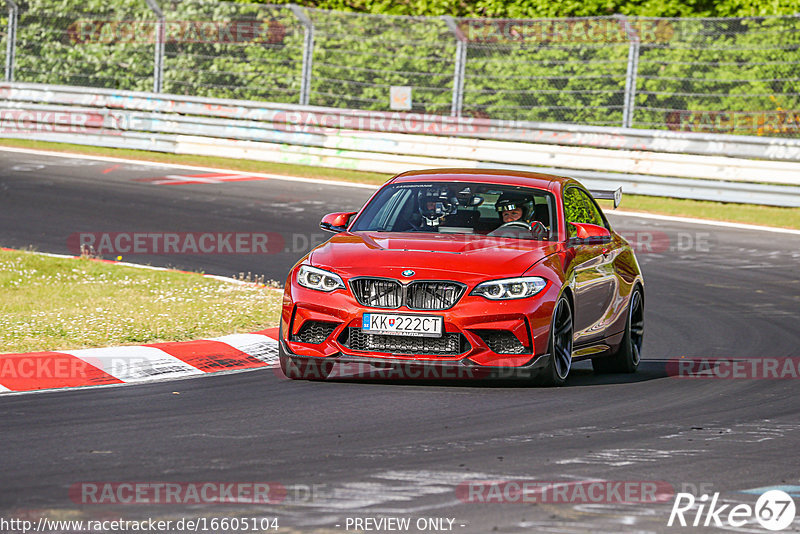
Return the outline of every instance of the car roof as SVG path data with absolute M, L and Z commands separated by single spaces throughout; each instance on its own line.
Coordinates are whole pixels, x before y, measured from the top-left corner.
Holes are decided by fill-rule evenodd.
M 389 183 L 399 183 L 423 181 L 452 181 L 475 182 L 530 187 L 548 190 L 552 189 L 554 185 L 564 185 L 575 180 L 570 178 L 547 174 L 514 170 L 492 169 L 468 169 L 454 168 L 452 169 L 440 169 L 413 171 L 404 172 L 393 178 Z

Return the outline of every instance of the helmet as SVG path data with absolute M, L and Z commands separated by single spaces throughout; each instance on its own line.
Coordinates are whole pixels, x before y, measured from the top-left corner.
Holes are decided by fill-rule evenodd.
M 495 209 L 501 214 L 505 211 L 509 211 L 515 209 L 522 209 L 522 216 L 520 220 L 528 222 L 533 218 L 535 204 L 532 196 L 513 192 L 505 192 L 500 196 L 495 205 Z
M 458 206 L 458 201 L 456 197 L 451 195 L 449 189 L 445 186 L 434 186 L 418 193 L 418 199 L 419 211 L 422 216 L 428 223 L 428 225 L 435 226 L 439 224 L 440 219 L 457 212 Z

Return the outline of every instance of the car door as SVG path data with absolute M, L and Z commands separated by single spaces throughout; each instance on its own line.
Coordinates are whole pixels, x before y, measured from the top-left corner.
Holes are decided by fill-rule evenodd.
M 575 300 L 574 321 L 575 345 L 599 341 L 604 337 L 606 328 L 612 319 L 618 282 L 614 270 L 614 259 L 617 252 L 613 241 L 595 242 L 577 242 L 576 237 L 576 228 L 569 223 L 588 223 L 609 228 L 595 202 L 586 191 L 576 186 L 570 186 L 565 190 L 563 198 L 569 243 L 574 252 Z

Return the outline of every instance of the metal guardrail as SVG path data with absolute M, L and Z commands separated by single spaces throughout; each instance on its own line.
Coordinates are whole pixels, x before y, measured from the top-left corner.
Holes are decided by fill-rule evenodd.
M 610 189 L 622 185 L 626 193 L 783 206 L 800 207 L 800 140 L 671 132 L 463 118 L 407 113 L 373 112 L 63 86 L 0 83 L 0 135 L 110 147 L 138 148 L 165 152 L 210 155 L 391 173 L 417 168 L 458 167 L 481 168 L 500 167 L 571 175 L 596 188 Z
M 285 123 L 295 127 L 282 129 L 300 132 L 326 125 L 326 132 L 338 129 L 418 134 L 447 135 L 462 137 L 601 148 L 642 150 L 672 153 L 725 156 L 772 160 L 800 161 L 800 139 L 620 128 L 523 121 L 495 120 L 464 117 L 460 118 L 412 113 L 400 113 L 300 106 L 291 104 L 172 95 L 156 95 L 149 93 L 68 86 L 18 83 L 0 83 L 0 98 L 9 102 L 29 102 L 73 106 L 84 105 L 112 110 L 147 111 L 186 115 Z

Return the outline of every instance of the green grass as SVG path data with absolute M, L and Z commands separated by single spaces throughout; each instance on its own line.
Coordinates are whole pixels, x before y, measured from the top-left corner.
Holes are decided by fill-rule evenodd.
M 261 286 L 240 285 L 191 274 L 135 268 L 82 259 L 56 258 L 23 251 L 0 251 L 0 353 L 57 350 L 189 340 L 235 333 L 250 332 L 277 326 L 281 303 L 281 292 Z
M 136 150 L 90 147 L 79 145 L 12 139 L 0 139 L 0 145 L 35 149 L 133 159 L 158 162 L 212 167 L 255 172 L 263 172 L 312 178 L 346 181 L 379 185 L 385 182 L 391 175 L 385 174 L 307 166 L 234 159 L 218 157 L 167 154 Z M 621 210 L 699 218 L 796 229 L 800 229 L 800 209 L 788 208 L 679 199 L 633 195 L 623 195 Z M 610 210 L 611 204 L 607 202 L 602 205 L 605 210 Z

